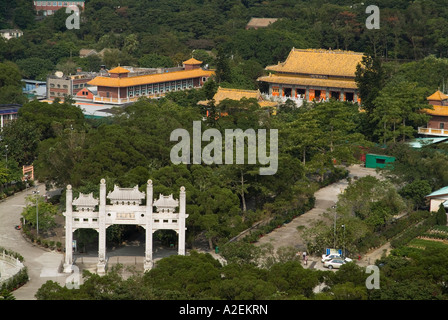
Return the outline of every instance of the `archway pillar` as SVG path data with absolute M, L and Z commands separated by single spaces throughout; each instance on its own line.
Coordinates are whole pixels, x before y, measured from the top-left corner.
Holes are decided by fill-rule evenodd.
M 153 266 L 153 257 L 152 259 L 153 251 L 153 188 L 152 181 L 148 179 L 147 188 L 147 194 L 146 209 L 145 216 L 146 220 L 145 231 L 145 256 L 144 269 L 145 271 L 150 270 Z
M 66 202 L 65 223 L 65 232 L 66 236 L 65 243 L 65 260 L 63 266 L 63 273 L 72 273 L 73 255 L 73 248 L 72 244 L 73 240 L 73 219 L 72 204 L 73 198 L 71 185 L 68 185 L 66 191 Z
M 99 213 L 98 220 L 99 226 L 98 230 L 99 234 L 98 255 L 97 271 L 99 275 L 100 274 L 105 273 L 106 263 L 106 225 L 105 221 L 106 215 L 106 184 L 105 179 L 101 179 L 100 188 L 100 194 Z

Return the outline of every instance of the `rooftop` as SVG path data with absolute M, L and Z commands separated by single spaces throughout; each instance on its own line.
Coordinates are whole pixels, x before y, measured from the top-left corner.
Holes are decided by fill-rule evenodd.
M 200 61 L 194 58 L 191 58 L 183 62 L 183 64 L 195 65 L 199 65 L 202 64 L 202 61 Z
M 436 197 L 441 196 L 448 195 L 448 186 L 447 186 L 445 187 L 444 187 L 435 191 L 425 197 Z
M 334 50 L 312 49 L 297 49 L 293 48 L 290 52 L 285 62 L 280 62 L 276 65 L 267 66 L 266 70 L 289 73 L 329 76 L 334 76 L 354 78 L 357 65 L 362 62 L 363 53 L 354 52 L 352 51 Z
M 428 97 L 427 96 L 427 100 L 430 100 L 443 101 L 448 99 L 448 95 L 445 94 L 439 90 L 438 89 L 435 93 Z
M 355 89 L 357 88 L 355 81 L 346 79 L 342 80 L 334 79 L 324 79 L 308 77 L 295 77 L 284 75 L 275 75 L 271 74 L 268 76 L 261 76 L 256 80 L 270 83 L 284 84 L 299 85 L 327 88 L 326 87 L 338 88 Z
M 246 26 L 246 28 L 255 28 L 266 27 L 275 22 L 279 19 L 277 18 L 260 18 L 252 17 Z
M 115 68 L 114 68 L 111 70 L 109 70 L 109 73 L 118 74 L 127 73 L 131 72 L 130 71 L 120 66 L 119 66 Z
M 122 78 L 116 78 L 104 77 L 100 76 L 95 78 L 88 83 L 89 85 L 98 86 L 121 87 L 125 87 L 141 85 L 157 83 L 187 79 L 193 78 L 204 77 L 210 77 L 215 72 L 201 69 L 194 69 L 192 70 L 185 70 L 179 71 L 169 72 L 158 74 L 152 74 L 132 77 Z
M 263 98 L 259 90 L 249 90 L 241 89 L 225 88 L 219 87 L 216 93 L 213 98 L 215 100 L 215 104 L 219 104 L 222 101 L 226 99 L 236 100 L 238 101 L 244 98 L 248 99 L 253 98 L 257 100 L 261 106 L 273 106 L 279 103 L 268 101 L 263 101 Z M 210 101 L 206 100 L 204 101 L 199 101 L 198 104 L 205 105 Z

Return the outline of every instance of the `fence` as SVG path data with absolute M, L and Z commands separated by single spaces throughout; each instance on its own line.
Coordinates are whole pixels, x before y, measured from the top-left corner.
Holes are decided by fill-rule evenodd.
M 21 272 L 25 267 L 22 262 L 21 263 L 19 259 L 7 254 L 4 250 L 0 256 L 0 287 L 2 286 L 1 285 Z

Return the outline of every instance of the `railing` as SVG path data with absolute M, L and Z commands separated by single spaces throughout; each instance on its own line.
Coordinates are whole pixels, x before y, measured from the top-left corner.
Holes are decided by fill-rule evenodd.
M 127 98 L 120 98 L 102 97 L 94 96 L 93 101 L 96 102 L 101 102 L 115 104 L 121 104 L 126 103 L 133 102 L 137 101 L 139 97 Z
M 0 256 L 0 284 L 4 282 L 12 277 L 16 274 L 20 272 L 24 267 L 23 263 L 19 261 L 19 259 L 9 255 L 7 255 L 4 250 L 3 252 Z
M 262 97 L 266 100 L 270 101 L 287 102 L 285 101 L 289 100 L 293 101 L 299 108 L 303 103 L 303 98 L 298 97 L 296 97 L 277 96 L 266 94 Z
M 442 136 L 448 136 L 448 128 L 447 130 L 443 129 L 428 128 L 418 127 L 418 133 L 421 134 L 429 135 Z

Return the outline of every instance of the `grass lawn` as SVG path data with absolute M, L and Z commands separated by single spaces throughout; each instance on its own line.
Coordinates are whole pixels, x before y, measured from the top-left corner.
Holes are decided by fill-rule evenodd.
M 448 247 L 448 242 L 444 243 L 444 242 L 422 239 L 415 238 L 409 242 L 408 247 L 423 249 L 430 248 L 430 247 L 434 248 L 438 248 L 447 249 Z

